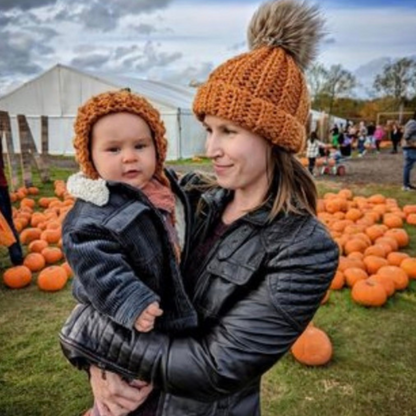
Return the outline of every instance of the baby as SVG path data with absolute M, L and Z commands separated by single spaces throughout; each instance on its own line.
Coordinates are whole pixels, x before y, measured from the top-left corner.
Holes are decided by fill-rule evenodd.
M 167 145 L 164 125 L 157 110 L 145 99 L 126 90 L 103 93 L 92 98 L 79 108 L 75 124 L 74 148 L 81 172 L 70 177 L 67 184 L 69 192 L 78 199 L 66 218 L 63 227 L 63 244 L 65 255 L 75 274 L 73 293 L 78 302 L 92 304 L 98 311 L 108 316 L 123 327 L 144 332 L 150 331 L 155 326 L 164 330 L 183 330 L 196 325 L 196 314 L 184 289 L 179 267 L 180 251 L 185 239 L 184 220 L 186 200 L 171 173 L 163 169 Z

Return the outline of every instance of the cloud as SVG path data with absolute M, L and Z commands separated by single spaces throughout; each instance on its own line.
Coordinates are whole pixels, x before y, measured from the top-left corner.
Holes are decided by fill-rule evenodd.
M 0 36 L 3 42 L 0 42 L 0 72 L 3 76 L 18 75 L 30 75 L 41 70 L 41 67 L 32 61 L 31 56 L 33 49 L 34 48 L 39 51 L 39 49 L 35 41 L 29 36 L 22 34 L 14 34 L 8 31 L 1 31 Z
M 40 8 L 46 6 L 55 5 L 59 0 L 1 0 L 0 5 L 0 10 L 7 11 L 14 10 L 12 9 L 26 11 L 32 9 Z
M 141 71 L 143 72 L 155 67 L 167 66 L 175 61 L 179 60 L 183 55 L 181 52 L 174 52 L 170 53 L 168 52 L 158 51 L 153 41 L 148 41 L 145 45 L 143 52 L 138 58 L 137 62 L 135 63 L 134 67 L 137 71 Z
M 227 48 L 227 50 L 232 51 L 239 51 L 243 49 L 247 49 L 247 43 L 246 41 L 243 41 L 235 43 Z
M 149 35 L 157 31 L 156 27 L 152 25 L 143 23 L 141 23 L 137 25 L 130 25 L 129 28 L 130 28 L 139 34 Z
M 174 0 L 120 0 L 108 2 L 103 2 L 100 0 L 91 0 L 87 3 L 82 0 L 73 0 L 70 5 L 65 5 L 64 8 L 55 14 L 54 18 L 59 21 L 71 21 L 81 24 L 86 30 L 95 31 L 112 31 L 120 24 L 120 20 L 124 17 L 141 15 L 142 14 L 148 14 L 158 10 L 166 8 Z
M 110 61 L 110 56 L 108 55 L 97 53 L 91 53 L 81 57 L 74 58 L 70 63 L 71 66 L 82 69 L 88 69 L 93 70 L 104 66 Z
M 213 70 L 214 66 L 213 62 L 201 62 L 203 63 L 188 66 L 184 68 L 170 69 L 156 68 L 148 72 L 149 79 L 161 80 L 162 81 L 174 84 L 178 84 L 188 86 L 192 83 L 192 84 L 196 84 L 205 81 Z

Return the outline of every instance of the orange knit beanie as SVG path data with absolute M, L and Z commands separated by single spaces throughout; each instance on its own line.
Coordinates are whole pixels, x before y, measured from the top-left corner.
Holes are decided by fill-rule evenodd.
M 306 125 L 310 108 L 310 101 L 307 86 L 303 72 L 315 56 L 318 41 L 323 35 L 323 21 L 316 6 L 307 6 L 305 2 L 299 2 L 295 0 L 274 0 L 263 4 L 253 16 L 248 29 L 248 42 L 251 50 L 227 61 L 214 70 L 205 84 L 198 89 L 192 108 L 198 119 L 202 121 L 206 115 L 216 116 L 230 121 L 265 138 L 275 145 L 295 153 L 303 149 L 306 135 Z
M 164 185 L 168 185 L 169 183 L 163 171 L 163 165 L 166 157 L 167 149 L 167 141 L 165 137 L 165 128 L 158 111 L 144 98 L 138 95 L 131 93 L 127 88 L 119 91 L 107 92 L 97 95 L 91 98 L 83 105 L 79 107 L 74 126 L 75 136 L 73 142 L 75 150 L 76 159 L 79 164 L 82 171 L 86 176 L 92 179 L 98 179 L 99 176 L 92 162 L 90 151 L 90 143 L 92 128 L 99 118 L 109 114 L 121 112 L 127 112 L 140 116 L 148 125 L 153 135 L 157 156 L 157 162 L 154 176 Z

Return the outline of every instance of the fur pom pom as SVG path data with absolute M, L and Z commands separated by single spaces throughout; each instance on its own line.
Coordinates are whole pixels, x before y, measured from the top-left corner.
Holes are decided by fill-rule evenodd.
M 252 18 L 248 28 L 248 42 L 251 50 L 264 46 L 276 47 L 280 47 L 292 55 L 298 66 L 304 71 L 314 59 L 317 52 L 317 45 L 319 41 L 324 35 L 324 19 L 321 17 L 318 6 L 308 5 L 305 1 L 291 0 L 272 0 L 261 5 Z

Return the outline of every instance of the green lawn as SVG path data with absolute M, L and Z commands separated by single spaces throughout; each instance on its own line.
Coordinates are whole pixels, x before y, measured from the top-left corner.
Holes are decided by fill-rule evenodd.
M 367 309 L 351 303 L 349 290 L 332 293 L 329 302 L 320 308 L 314 320 L 316 326 L 320 327 L 328 333 L 334 345 L 334 358 L 328 366 L 321 368 L 308 368 L 299 364 L 288 354 L 264 377 L 262 401 L 263 416 L 394 416 L 416 415 L 416 334 L 414 321 L 416 314 L 416 281 L 407 291 L 395 295 L 383 308 Z M 82 414 L 92 403 L 85 374 L 74 369 L 62 358 L 57 336 L 59 329 L 73 305 L 69 285 L 63 291 L 52 294 L 40 292 L 33 282 L 29 287 L 18 291 L 9 290 L 0 283 L 0 416 L 74 416 Z M 366 194 L 380 192 L 391 197 L 397 197 L 401 205 L 412 202 L 412 196 L 398 191 L 397 187 L 370 186 L 353 190 L 357 193 Z M 416 257 L 416 227 L 406 227 L 412 239 L 407 251 Z M 321 182 L 319 186 L 322 192 L 337 190 L 338 184 Z M 2 269 L 9 265 L 5 250 L 0 249 L 0 265 Z M 51 179 L 65 178 L 69 171 L 55 169 Z M 54 187 L 50 184 L 42 187 L 42 194 L 51 194 Z

